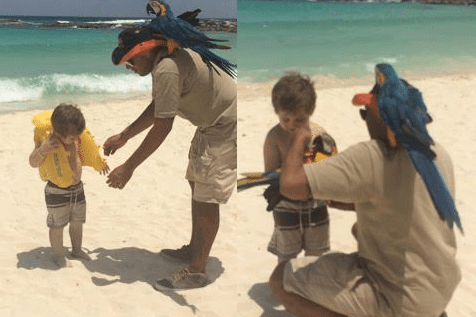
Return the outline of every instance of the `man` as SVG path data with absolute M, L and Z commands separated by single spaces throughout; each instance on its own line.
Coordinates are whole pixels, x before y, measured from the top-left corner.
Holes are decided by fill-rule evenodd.
M 366 123 L 371 140 L 357 144 L 324 162 L 303 165 L 302 157 L 310 137 L 308 129 L 303 128 L 295 132 L 280 178 L 281 191 L 284 196 L 296 200 L 311 197 L 340 202 L 347 206 L 354 204 L 357 217 L 356 230 L 352 228 L 358 243 L 358 250 L 355 254 L 328 253 L 314 260 L 295 259 L 277 266 L 270 279 L 270 285 L 274 294 L 288 310 L 299 316 L 441 316 L 461 278 L 461 272 L 455 258 L 456 250 L 456 241 L 454 232 L 439 216 L 422 178 L 416 171 L 405 149 L 398 145 L 391 148 L 387 128 L 380 116 L 379 109 L 365 104 L 367 109 L 361 109 L 361 114 Z M 442 146 L 436 143 L 433 149 L 436 154 L 435 162 L 453 196 L 454 192 L 454 176 L 450 158 Z
M 219 203 L 226 203 L 235 187 L 236 179 L 236 82 L 219 68 L 210 66 L 203 61 L 200 55 L 191 50 L 172 45 L 159 34 L 154 34 L 147 28 L 141 27 L 134 29 L 126 29 L 119 34 L 119 45 L 113 52 L 113 63 L 117 65 L 125 62 L 127 68 L 142 76 L 152 74 L 152 102 L 137 119 L 122 132 L 109 138 L 104 145 L 105 155 L 113 154 L 130 139 L 146 129 L 151 127 L 143 142 L 125 163 L 117 167 L 109 174 L 107 182 L 111 187 L 122 189 L 132 176 L 135 169 L 155 151 L 157 150 L 172 129 L 174 119 L 177 115 L 188 120 L 197 127 L 191 146 L 189 156 L 189 163 L 186 175 L 192 189 L 192 233 L 190 243 L 178 250 L 165 249 L 160 253 L 169 259 L 189 263 L 188 268 L 183 268 L 169 279 L 159 280 L 154 287 L 158 289 L 183 289 L 204 287 L 208 282 L 205 272 L 206 265 L 219 225 Z

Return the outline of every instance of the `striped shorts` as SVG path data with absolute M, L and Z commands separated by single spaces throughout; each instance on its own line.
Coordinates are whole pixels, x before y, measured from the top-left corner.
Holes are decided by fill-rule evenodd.
M 273 211 L 275 227 L 271 240 L 268 246 L 268 251 L 282 258 L 289 259 L 294 257 L 303 250 L 309 255 L 319 255 L 330 250 L 329 218 L 327 208 L 323 201 L 310 200 L 306 201 L 292 201 L 284 199 L 277 204 Z
M 45 199 L 48 212 L 47 219 L 47 226 L 50 228 L 62 228 L 67 225 L 70 221 L 75 222 L 85 223 L 86 217 L 86 202 L 82 182 L 65 188 L 60 188 L 53 183 L 48 181 L 45 187 Z

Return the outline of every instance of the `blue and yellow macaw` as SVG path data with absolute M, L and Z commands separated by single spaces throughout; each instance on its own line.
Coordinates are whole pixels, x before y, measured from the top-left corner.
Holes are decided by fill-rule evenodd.
M 377 64 L 376 69 L 376 91 L 380 116 L 385 125 L 392 131 L 388 133 L 391 144 L 396 142 L 407 151 L 410 158 L 417 171 L 421 176 L 429 192 L 433 202 L 441 218 L 453 229 L 454 222 L 463 233 L 460 218 L 453 199 L 434 161 L 436 155 L 431 148 L 434 143 L 426 128 L 426 124 L 432 120 L 429 116 L 421 94 L 418 90 L 399 78 L 393 67 L 388 64 Z M 395 137 L 392 141 L 392 132 Z
M 168 51 L 172 51 L 178 47 L 189 48 L 198 53 L 202 58 L 205 63 L 216 70 L 212 64 L 220 68 L 232 78 L 236 78 L 236 65 L 210 51 L 209 49 L 231 49 L 227 46 L 214 43 L 217 42 L 224 42 L 224 40 L 213 39 L 198 31 L 189 23 L 176 17 L 168 4 L 161 0 L 150 0 L 146 7 L 147 13 L 154 13 L 156 16 L 151 22 L 144 26 L 154 33 L 162 34 L 166 38 L 175 41 L 175 47 L 171 47 Z
M 271 211 L 280 202 L 283 197 L 280 193 L 279 187 L 280 175 L 281 169 L 276 170 L 263 173 L 258 172 L 242 173 L 244 177 L 237 180 L 237 192 L 261 185 L 269 185 L 265 191 L 264 196 L 268 203 L 267 211 Z M 333 139 L 328 134 L 322 134 L 313 139 L 312 151 L 305 152 L 304 163 L 309 164 L 326 159 L 333 155 L 337 154 L 337 148 Z

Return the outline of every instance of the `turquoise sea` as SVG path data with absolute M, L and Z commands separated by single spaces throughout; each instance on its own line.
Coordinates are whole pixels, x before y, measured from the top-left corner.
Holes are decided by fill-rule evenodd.
M 238 53 L 239 81 L 263 82 L 277 79 L 286 71 L 296 70 L 311 75 L 312 77 L 333 78 L 343 81 L 372 75 L 375 64 L 383 62 L 391 63 L 402 76 L 434 76 L 476 71 L 476 6 L 428 5 L 413 3 L 378 3 L 346 2 L 294 1 L 262 1 L 238 0 L 238 36 L 239 48 Z
M 143 24 L 149 19 L 131 18 L 43 17 L 12 16 L 4 17 L 0 16 L 0 19 L 18 19 L 27 23 L 20 26 L 0 25 L 0 114 L 5 112 L 51 108 L 64 101 L 81 105 L 112 100 L 150 96 L 151 76 L 141 77 L 127 70 L 122 66 L 114 66 L 111 61 L 111 52 L 116 46 L 121 23 Z M 217 32 L 205 32 L 211 37 L 229 40 L 228 44 L 234 49 L 225 51 L 215 50 L 216 53 L 236 63 L 237 33 Z M 111 29 L 65 28 L 57 28 L 45 27 L 45 23 L 51 22 L 68 23 L 75 25 L 83 23 L 110 23 Z

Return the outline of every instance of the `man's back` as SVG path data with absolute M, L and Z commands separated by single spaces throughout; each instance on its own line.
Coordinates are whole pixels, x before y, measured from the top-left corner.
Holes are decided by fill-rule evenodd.
M 357 236 L 359 252 L 370 278 L 386 297 L 398 316 L 436 316 L 445 308 L 461 278 L 461 272 L 455 259 L 456 249 L 455 234 L 439 216 L 420 176 L 415 170 L 406 152 L 402 150 L 397 151 L 392 159 L 385 155 L 383 144 L 376 141 L 370 141 L 355 145 L 328 162 L 324 163 L 325 167 L 315 169 L 312 176 L 307 172 L 311 188 L 319 188 L 319 194 L 325 198 L 351 202 L 355 202 L 356 207 L 358 230 Z M 441 146 L 436 145 L 434 149 L 437 154 L 436 163 L 450 191 L 454 195 L 453 170 L 449 156 Z M 334 184 L 327 185 L 326 180 Z

